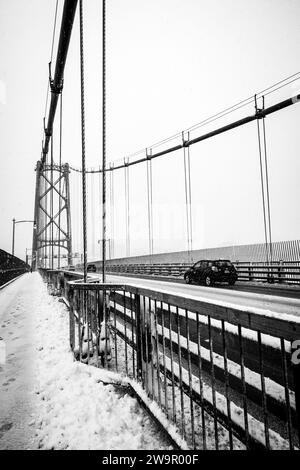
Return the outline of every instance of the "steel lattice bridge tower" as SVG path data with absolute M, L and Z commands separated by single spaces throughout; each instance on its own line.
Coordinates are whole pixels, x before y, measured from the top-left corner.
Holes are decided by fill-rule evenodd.
M 33 257 L 32 268 L 36 269 L 40 267 L 55 267 L 53 264 L 53 258 L 58 260 L 57 266 L 60 266 L 60 257 L 67 257 L 69 265 L 72 263 L 72 248 L 71 225 L 70 198 L 69 173 L 70 172 L 68 164 L 59 165 L 55 164 L 47 164 L 38 160 L 36 170 L 35 214 L 36 230 L 34 230 L 32 251 Z M 61 256 L 61 250 L 65 251 Z

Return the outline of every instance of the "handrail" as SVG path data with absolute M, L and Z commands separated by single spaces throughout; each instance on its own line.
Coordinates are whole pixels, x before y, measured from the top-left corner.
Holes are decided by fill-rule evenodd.
M 154 300 L 169 304 L 175 305 L 179 308 L 188 310 L 192 312 L 204 313 L 217 320 L 223 320 L 235 325 L 240 325 L 245 328 L 258 330 L 262 333 L 278 337 L 283 337 L 287 340 L 293 341 L 300 338 L 300 317 L 293 316 L 292 319 L 282 319 L 282 314 L 273 312 L 269 315 L 265 313 L 265 310 L 252 307 L 244 307 L 240 306 L 239 308 L 232 307 L 230 303 L 207 299 L 204 301 L 190 295 L 179 295 L 167 292 L 161 289 L 153 289 L 136 286 L 133 284 L 112 283 L 100 284 L 79 283 L 69 282 L 70 289 L 81 290 L 123 290 L 132 294 L 150 297 Z

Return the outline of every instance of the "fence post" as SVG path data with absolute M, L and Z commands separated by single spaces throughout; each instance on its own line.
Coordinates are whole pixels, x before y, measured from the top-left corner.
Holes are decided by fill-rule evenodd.
M 300 354 L 299 347 L 300 341 L 298 340 L 293 342 L 291 346 L 292 362 L 293 375 L 294 385 L 295 397 L 296 409 L 297 421 L 297 425 L 299 444 L 300 446 Z
M 137 294 L 135 294 L 134 299 L 135 307 L 136 329 L 136 339 L 137 357 L 137 361 L 136 365 L 137 369 L 137 378 L 139 381 L 143 381 L 142 374 L 142 340 L 141 319 L 141 296 Z
M 284 282 L 283 267 L 283 261 L 281 260 L 279 261 L 278 272 L 278 281 L 279 283 L 283 283 Z
M 66 293 L 66 282 L 67 282 L 65 273 L 62 273 L 62 278 L 61 282 L 62 290 L 62 296 L 66 298 L 67 298 Z
M 253 281 L 253 273 L 252 262 L 250 262 L 248 269 L 249 277 L 249 281 Z
M 72 285 L 69 290 L 68 296 L 69 306 L 70 306 L 69 311 L 69 332 L 70 346 L 72 351 L 74 351 L 75 343 L 75 329 L 74 310 L 73 298 L 74 296 L 74 289 Z

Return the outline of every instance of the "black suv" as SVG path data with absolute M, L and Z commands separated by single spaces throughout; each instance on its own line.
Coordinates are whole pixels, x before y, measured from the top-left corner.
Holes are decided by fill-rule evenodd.
M 212 286 L 216 282 L 227 282 L 231 285 L 234 285 L 238 277 L 237 272 L 231 261 L 227 260 L 222 260 L 203 260 L 199 261 L 186 271 L 184 275 L 184 278 L 187 284 L 194 282 L 199 283 L 204 282 L 206 286 Z
M 87 268 L 87 272 L 96 272 L 97 270 L 96 265 L 94 264 L 88 264 Z

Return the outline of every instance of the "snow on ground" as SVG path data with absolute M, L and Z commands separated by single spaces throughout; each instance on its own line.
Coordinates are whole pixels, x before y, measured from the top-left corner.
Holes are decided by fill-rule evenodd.
M 33 389 L 33 367 L 31 359 L 34 353 L 34 348 L 31 341 L 32 319 L 27 313 L 31 308 L 33 292 L 28 288 L 30 274 L 21 277 L 0 291 L 0 346 L 1 350 L 0 365 L 0 449 L 6 449 L 10 448 L 19 449 L 34 447 L 35 431 L 29 426 L 34 410 L 34 397 L 31 393 Z
M 68 323 L 68 313 L 64 305 L 56 298 L 48 295 L 46 286 L 38 274 L 34 273 L 24 276 L 9 287 L 13 291 L 9 294 L 4 292 L 3 302 L 5 309 L 3 315 L 15 320 L 11 326 L 12 334 L 17 330 L 21 341 L 19 349 L 15 351 L 16 361 L 11 370 L 7 360 L 0 374 L 14 371 L 15 375 L 22 374 L 25 384 L 20 388 L 16 387 L 14 398 L 3 400 L 3 387 L 0 392 L 2 407 L 7 416 L 4 423 L 0 422 L 0 448 L 80 449 L 170 449 L 169 443 L 164 440 L 158 429 L 153 423 L 134 397 L 130 396 L 124 382 L 118 375 L 90 366 L 75 362 L 68 343 L 69 328 Z M 20 434 L 24 437 L 15 444 L 15 428 L 20 428 Z M 23 404 L 18 413 L 14 413 L 15 405 L 19 401 Z M 1 337 L 7 325 L 3 323 L 0 332 Z M 27 344 L 27 351 L 22 361 L 22 352 Z M 23 323 L 17 319 L 19 309 Z M 30 374 L 25 371 L 30 368 Z

